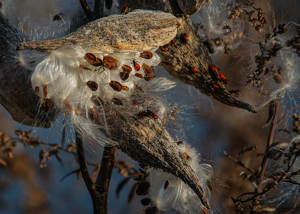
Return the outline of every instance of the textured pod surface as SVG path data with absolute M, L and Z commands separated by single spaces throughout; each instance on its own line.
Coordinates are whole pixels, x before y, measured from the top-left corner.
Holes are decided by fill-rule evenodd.
M 204 205 L 209 208 L 209 203 L 200 184 L 200 182 L 195 172 L 191 167 L 176 143 L 162 125 L 152 118 L 148 117 L 140 118 L 138 119 L 131 116 L 130 114 L 126 115 L 120 113 L 108 107 L 106 111 L 106 116 L 108 128 L 107 130 L 103 129 L 102 132 L 109 138 L 118 142 L 117 147 L 133 159 L 144 165 L 152 167 L 156 169 L 160 169 L 179 178 L 189 186 L 198 196 L 203 204 Z
M 163 45 L 169 42 L 177 34 L 178 19 L 173 15 L 168 13 L 140 10 L 135 11 L 125 15 L 112 15 L 92 22 L 80 28 L 76 31 L 62 38 L 53 40 L 24 42 L 18 45 L 18 50 L 28 49 L 32 50 L 36 50 L 44 52 L 49 52 L 63 46 L 72 45 L 79 45 L 93 52 L 105 52 L 110 53 L 149 50 Z

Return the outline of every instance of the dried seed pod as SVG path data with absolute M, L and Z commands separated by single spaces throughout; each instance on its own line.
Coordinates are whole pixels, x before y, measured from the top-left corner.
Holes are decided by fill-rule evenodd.
M 124 81 L 126 81 L 129 77 L 129 73 L 127 72 L 120 72 L 120 78 Z
M 88 111 L 89 118 L 96 122 L 97 121 L 101 118 L 100 117 L 95 108 L 90 108 Z
M 49 99 L 44 99 L 43 103 L 41 105 L 41 110 L 45 112 L 46 113 L 50 111 L 54 106 L 54 103 Z
M 141 202 L 143 206 L 147 206 L 151 203 L 151 199 L 149 198 L 143 198 L 141 201 Z
M 79 67 L 83 69 L 84 70 L 91 70 L 91 69 L 83 65 L 79 64 Z
M 103 106 L 104 105 L 104 101 L 98 96 L 94 95 L 91 96 L 91 101 L 97 106 Z
M 34 93 L 36 96 L 39 92 L 39 87 L 37 87 L 39 86 L 35 87 L 34 92 Z
M 47 93 L 47 84 L 44 84 L 43 87 L 43 99 L 46 99 L 47 95 L 48 91 Z
M 112 101 L 113 104 L 118 105 L 123 105 L 123 104 L 122 100 L 121 100 L 117 98 L 113 98 Z
M 149 194 L 148 193 L 149 187 L 150 187 L 150 183 L 148 182 L 143 182 L 138 184 L 138 188 L 136 190 L 136 194 L 140 196 L 145 195 Z
M 122 89 L 122 84 L 116 81 L 112 81 L 108 84 L 116 91 L 121 91 Z
M 63 102 L 64 102 L 65 106 L 69 109 L 68 110 L 72 112 L 73 110 L 72 106 L 69 101 L 65 98 Z
M 153 69 L 149 66 L 147 64 L 143 63 L 142 66 L 143 69 L 146 75 L 152 75 L 153 71 Z
M 136 10 L 136 11 L 123 15 L 113 15 L 96 20 L 80 28 L 76 31 L 64 37 L 57 39 L 45 41 L 34 41 L 24 42 L 18 45 L 17 50 L 30 49 L 45 52 L 49 52 L 63 46 L 72 45 L 78 45 L 93 52 L 111 53 L 120 52 L 140 51 L 149 50 L 166 44 L 172 40 L 176 35 L 178 26 L 180 25 L 180 21 L 174 16 L 172 14 L 147 10 Z M 135 35 L 135 39 L 132 39 L 132 35 Z
M 127 91 L 129 90 L 129 87 L 127 86 L 122 86 L 122 90 Z
M 140 57 L 147 59 L 151 59 L 153 57 L 153 53 L 149 51 L 142 51 L 144 52 L 140 53 Z
M 94 81 L 90 81 L 86 82 L 86 84 L 92 91 L 96 91 L 98 88 L 98 84 Z
M 274 74 L 273 77 L 275 81 L 279 84 L 281 84 L 282 83 L 282 79 L 280 75 Z
M 94 66 L 101 66 L 102 64 L 102 60 L 94 55 L 95 54 L 90 53 L 86 53 L 84 57 L 88 63 L 89 63 Z
M 138 73 L 136 73 L 135 76 L 143 79 L 144 78 L 142 74 Z

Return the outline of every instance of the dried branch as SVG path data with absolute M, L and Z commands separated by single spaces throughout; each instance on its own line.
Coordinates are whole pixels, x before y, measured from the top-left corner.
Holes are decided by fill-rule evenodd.
M 240 161 L 237 159 L 233 157 L 222 149 L 221 152 L 230 159 L 236 163 L 252 173 L 253 174 L 257 173 L 256 172 L 256 171 L 245 165 L 244 162 Z

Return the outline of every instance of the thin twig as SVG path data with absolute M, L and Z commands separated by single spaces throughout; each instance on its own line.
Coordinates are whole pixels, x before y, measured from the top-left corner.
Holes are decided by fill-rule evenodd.
M 106 214 L 107 212 L 107 202 L 109 185 L 114 164 L 116 156 L 117 150 L 117 146 L 112 146 L 114 147 L 105 147 L 103 153 L 103 155 L 101 163 L 100 171 L 98 175 L 97 179 L 95 183 L 95 187 L 97 191 L 100 195 L 100 197 L 98 201 L 99 210 L 101 214 Z
M 276 124 L 276 119 L 278 115 L 279 108 L 279 104 L 281 101 L 281 95 L 280 95 L 274 100 L 274 117 L 272 118 L 272 122 L 270 128 L 268 139 L 265 151 L 265 154 L 267 153 L 270 146 L 272 145 L 273 141 L 274 133 L 277 125 Z M 257 183 L 257 189 L 256 187 L 255 192 L 258 192 L 261 187 L 261 184 L 263 179 L 267 164 L 268 160 L 268 156 L 266 155 L 263 158 L 262 164 L 261 165 L 261 169 L 259 173 L 258 172 L 257 180 L 256 185 Z M 257 197 L 255 197 L 252 204 L 253 205 L 252 208 L 255 208 L 255 205 L 257 201 Z M 256 212 L 252 209 L 251 213 L 252 213 Z M 271 105 L 272 102 L 269 104 Z
M 89 20 L 89 21 L 93 21 L 94 20 L 93 17 L 93 13 L 87 3 L 86 0 L 79 0 L 83 9 L 85 13 L 85 14 Z
M 94 20 L 99 18 L 103 17 L 104 13 L 103 15 L 104 0 L 95 0 L 93 14 L 93 18 Z M 111 8 L 111 6 L 110 7 L 110 8 L 107 8 L 108 4 L 107 6 L 107 1 L 105 1 L 105 5 L 107 9 L 110 10 Z M 112 6 L 112 0 L 111 0 L 111 4 Z
M 226 152 L 222 149 L 221 152 L 230 159 L 232 160 L 247 170 L 254 174 L 256 173 L 255 170 L 252 169 L 247 166 L 242 162 L 233 157 Z

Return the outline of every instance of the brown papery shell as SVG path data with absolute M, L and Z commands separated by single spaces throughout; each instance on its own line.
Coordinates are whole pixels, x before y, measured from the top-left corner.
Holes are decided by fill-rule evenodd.
M 152 118 L 148 117 L 135 119 L 129 111 L 128 114 L 122 114 L 111 108 L 105 109 L 105 112 L 107 125 L 110 132 L 107 133 L 106 129 L 100 127 L 106 127 L 101 123 L 99 123 L 100 130 L 110 139 L 118 142 L 117 147 L 132 158 L 141 164 L 158 169 L 162 169 L 163 171 L 171 174 L 179 178 L 189 186 L 198 196 L 204 205 L 209 208 L 209 204 L 205 195 L 204 191 L 196 174 L 180 150 L 174 139 L 173 140 L 164 127 Z
M 63 46 L 72 45 L 79 45 L 83 48 L 92 52 L 105 53 L 103 52 L 109 53 L 124 52 L 149 50 L 166 44 L 172 40 L 176 35 L 179 22 L 176 17 L 169 13 L 146 10 L 136 10 L 125 15 L 113 15 L 96 20 L 80 28 L 76 31 L 64 37 L 53 40 L 24 42 L 18 45 L 17 50 L 29 49 L 44 52 L 49 52 Z
M 147 59 L 151 59 L 153 57 L 153 53 L 149 51 L 142 51 L 144 52 L 140 53 L 140 57 Z

